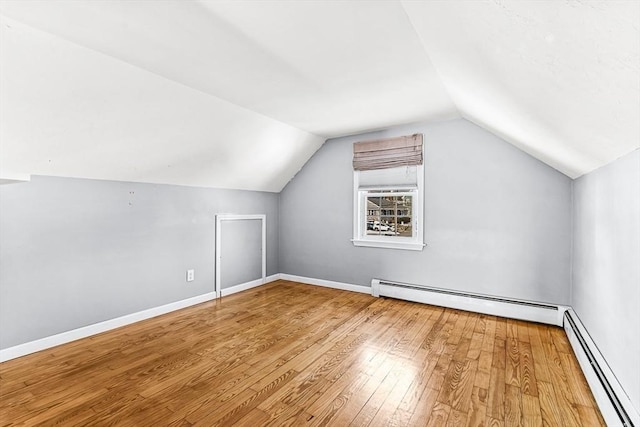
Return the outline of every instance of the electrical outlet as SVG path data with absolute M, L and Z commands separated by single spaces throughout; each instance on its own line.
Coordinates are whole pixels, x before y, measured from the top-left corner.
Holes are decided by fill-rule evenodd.
M 187 282 L 189 282 L 194 281 L 195 275 L 195 273 L 193 269 L 188 269 L 187 272 L 186 278 Z

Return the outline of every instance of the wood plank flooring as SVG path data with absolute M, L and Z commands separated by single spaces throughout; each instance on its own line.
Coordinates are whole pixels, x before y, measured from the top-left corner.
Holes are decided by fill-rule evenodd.
M 277 282 L 0 364 L 0 425 L 125 426 L 585 426 L 605 425 L 563 332 L 560 328 L 283 281 Z

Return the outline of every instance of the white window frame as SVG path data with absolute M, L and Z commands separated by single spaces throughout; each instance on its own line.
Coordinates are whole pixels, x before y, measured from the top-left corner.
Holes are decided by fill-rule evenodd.
M 352 241 L 355 246 L 421 251 L 424 247 L 423 214 L 423 199 L 424 165 L 417 165 L 417 185 L 392 187 L 387 186 L 359 188 L 360 171 L 354 171 L 353 204 L 353 237 Z M 381 195 L 412 195 L 412 237 L 398 236 L 366 235 L 367 196 Z M 380 193 L 394 189 L 395 193 Z

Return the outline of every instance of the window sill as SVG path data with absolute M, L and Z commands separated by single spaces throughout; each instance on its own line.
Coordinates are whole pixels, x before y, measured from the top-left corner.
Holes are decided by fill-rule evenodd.
M 404 242 L 382 241 L 367 240 L 357 239 L 352 239 L 354 246 L 393 249 L 421 251 L 426 245 L 422 243 L 410 242 Z

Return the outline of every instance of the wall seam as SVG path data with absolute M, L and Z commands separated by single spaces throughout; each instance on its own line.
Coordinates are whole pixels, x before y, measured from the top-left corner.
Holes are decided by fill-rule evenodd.
M 570 201 L 571 199 L 570 212 L 571 215 L 570 220 L 570 245 L 569 280 L 569 306 L 573 306 L 574 302 L 573 298 L 574 284 L 574 253 L 575 231 L 575 179 L 572 179 L 571 182 Z
M 281 248 L 282 239 L 281 214 L 281 196 L 282 190 L 277 193 L 277 216 L 275 220 L 277 227 L 277 234 L 276 232 L 277 240 L 277 254 L 276 271 L 274 274 L 281 274 L 281 255 L 282 257 Z

